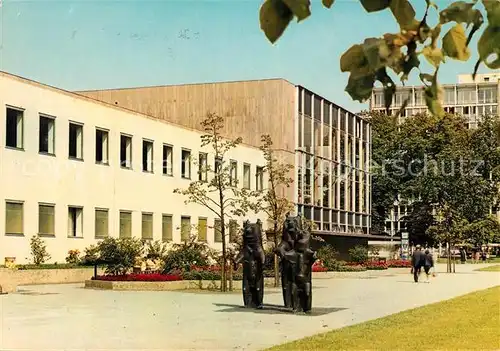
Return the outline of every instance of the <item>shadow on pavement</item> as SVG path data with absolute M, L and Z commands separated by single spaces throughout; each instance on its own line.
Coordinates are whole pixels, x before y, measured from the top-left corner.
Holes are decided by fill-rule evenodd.
M 219 304 L 215 303 L 214 305 L 218 307 L 227 307 L 216 312 L 245 312 L 261 314 L 289 314 L 303 316 L 320 316 L 340 311 L 347 309 L 348 308 L 328 307 L 313 307 L 309 313 L 294 313 L 292 310 L 280 305 L 264 304 L 262 309 L 247 308 L 242 305 L 224 304 Z

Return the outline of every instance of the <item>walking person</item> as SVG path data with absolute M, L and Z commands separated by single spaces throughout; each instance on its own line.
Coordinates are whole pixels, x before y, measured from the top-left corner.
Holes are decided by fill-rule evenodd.
M 425 260 L 425 255 L 422 251 L 420 245 L 417 245 L 415 251 L 413 252 L 411 261 L 412 267 L 412 271 L 414 278 L 414 282 L 418 284 L 419 274 L 420 276 L 422 266 L 424 266 Z
M 434 260 L 433 256 L 430 252 L 429 250 L 425 250 L 424 263 L 424 269 L 426 276 L 426 282 L 429 282 L 430 269 L 434 267 Z

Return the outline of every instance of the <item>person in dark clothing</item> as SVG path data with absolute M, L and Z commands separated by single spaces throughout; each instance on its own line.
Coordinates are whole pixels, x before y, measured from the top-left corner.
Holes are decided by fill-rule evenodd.
M 426 274 L 426 280 L 428 283 L 431 268 L 434 267 L 434 260 L 432 255 L 428 250 L 425 251 L 424 262 L 424 270 Z
M 413 252 L 411 262 L 412 266 L 412 270 L 414 277 L 414 281 L 418 284 L 418 280 L 421 270 L 425 263 L 425 255 L 422 251 L 420 245 L 417 245 L 415 251 Z

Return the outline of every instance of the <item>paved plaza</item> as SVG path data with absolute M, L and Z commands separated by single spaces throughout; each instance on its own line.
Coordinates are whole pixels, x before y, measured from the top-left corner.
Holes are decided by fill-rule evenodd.
M 267 289 L 265 296 L 266 308 L 260 311 L 243 309 L 241 292 L 223 294 L 214 292 L 131 292 L 105 291 L 84 289 L 82 284 L 33 286 L 20 287 L 17 293 L 0 296 L 0 350 L 111 350 L 256 350 L 322 332 L 376 318 L 494 286 L 500 285 L 500 274 L 489 272 L 477 272 L 472 270 L 488 265 L 468 265 L 457 265 L 457 274 L 440 273 L 446 268 L 442 265 L 438 266 L 438 276 L 429 283 L 413 283 L 411 274 L 398 271 L 372 272 L 369 276 L 353 278 L 314 279 L 313 311 L 311 315 L 294 315 L 282 310 L 282 293 L 276 289 Z

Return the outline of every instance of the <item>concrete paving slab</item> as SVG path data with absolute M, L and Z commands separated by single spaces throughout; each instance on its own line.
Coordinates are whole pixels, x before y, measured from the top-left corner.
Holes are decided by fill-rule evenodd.
M 82 284 L 26 286 L 16 293 L 0 296 L 0 350 L 236 350 L 256 350 L 329 330 L 354 324 L 495 286 L 500 285 L 500 274 L 489 272 L 477 272 L 473 270 L 487 265 L 479 264 L 457 265 L 457 274 L 440 274 L 445 268 L 444 264 L 438 267 L 438 276 L 427 283 L 414 284 L 410 273 L 405 274 L 386 272 L 382 275 L 375 272 L 366 278 L 314 279 L 313 312 L 309 315 L 294 315 L 282 309 L 282 297 L 280 289 L 266 289 L 265 299 L 266 307 L 262 310 L 243 309 L 241 293 L 151 292 L 104 291 L 84 289 Z

